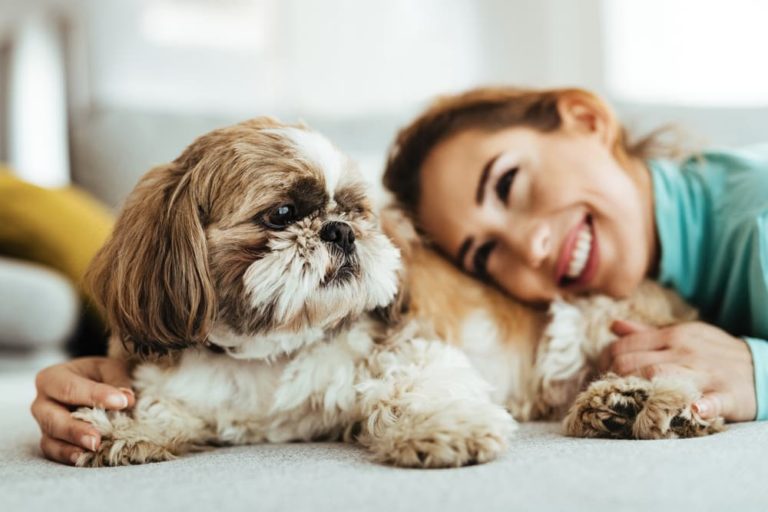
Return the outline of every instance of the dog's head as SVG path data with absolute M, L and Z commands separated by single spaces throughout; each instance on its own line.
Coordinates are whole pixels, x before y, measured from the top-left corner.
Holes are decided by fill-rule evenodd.
M 284 125 L 264 117 L 217 130 L 198 138 L 175 161 L 147 172 L 130 195 L 118 220 L 111 238 L 93 262 L 88 276 L 96 299 L 104 307 L 111 329 L 137 354 L 164 353 L 206 343 L 221 347 L 235 357 L 264 358 L 294 351 L 361 314 L 392 302 L 397 290 L 398 252 L 379 228 L 364 185 L 353 164 L 324 137 L 303 127 Z

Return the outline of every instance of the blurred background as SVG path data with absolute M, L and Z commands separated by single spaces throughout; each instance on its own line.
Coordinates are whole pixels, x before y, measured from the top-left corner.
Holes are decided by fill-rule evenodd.
M 677 122 L 712 144 L 739 144 L 768 139 L 767 1 L 755 0 L 260 0 L 2 0 L 0 15 L 0 127 L 0 158 L 34 182 L 56 185 L 72 179 L 115 207 L 140 175 L 152 165 L 172 159 L 192 138 L 214 127 L 265 113 L 290 121 L 304 119 L 358 159 L 373 178 L 381 169 L 382 157 L 397 127 L 417 113 L 433 95 L 489 83 L 541 86 L 575 85 L 594 89 L 611 99 L 630 127 L 640 131 L 667 122 Z
M 384 156 L 396 129 L 421 110 L 432 96 L 483 84 L 587 87 L 609 98 L 632 133 L 639 134 L 669 122 L 680 124 L 698 144 L 737 145 L 768 141 L 768 29 L 768 2 L 755 0 L 103 0 L 0 0 L 0 158 L 17 178 L 48 189 L 78 185 L 111 209 L 117 207 L 141 174 L 154 165 L 174 158 L 194 137 L 213 128 L 258 115 L 270 114 L 286 121 L 305 120 L 358 160 L 370 180 L 378 182 Z M 21 294 L 15 292 L 0 308 L 15 321 L 22 313 Z M 71 336 L 76 320 L 49 339 Z M 41 308 L 39 290 L 29 300 Z M 77 309 L 60 314 L 77 319 Z M 38 317 L 29 325 L 40 331 Z M 3 284 L 0 266 L 0 297 Z

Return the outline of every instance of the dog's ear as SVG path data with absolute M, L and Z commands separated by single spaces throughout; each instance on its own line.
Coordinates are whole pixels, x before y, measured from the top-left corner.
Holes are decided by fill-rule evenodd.
M 400 251 L 403 258 L 406 263 L 412 258 L 414 252 L 422 248 L 425 244 L 423 239 L 418 233 L 413 221 L 403 209 L 393 202 L 382 207 L 379 213 L 379 219 L 382 230 Z
M 190 176 L 177 162 L 155 168 L 145 175 L 131 194 L 116 223 L 112 236 L 95 257 L 86 276 L 87 283 L 96 301 L 104 309 L 112 332 L 121 339 L 129 350 L 141 356 L 160 355 L 205 341 L 216 315 L 216 299 L 209 272 L 207 248 L 201 217 L 203 210 L 196 202 L 190 188 Z
M 408 288 L 407 280 L 405 276 L 405 270 L 400 270 L 398 277 L 399 282 L 398 287 L 398 291 L 392 301 L 388 305 L 375 308 L 372 313 L 373 317 L 384 323 L 388 327 L 394 327 L 401 324 L 408 314 L 410 305 L 410 296 Z
M 401 208 L 392 203 L 380 209 L 379 220 L 383 231 L 399 250 L 404 264 L 398 272 L 398 291 L 391 303 L 386 306 L 375 308 L 373 315 L 388 326 L 400 325 L 409 312 L 411 300 L 410 287 L 410 278 L 411 264 L 415 253 L 423 246 L 423 242 L 417 233 L 413 224 Z

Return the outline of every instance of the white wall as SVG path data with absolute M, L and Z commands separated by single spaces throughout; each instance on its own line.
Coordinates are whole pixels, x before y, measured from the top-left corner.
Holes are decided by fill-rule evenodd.
M 84 20 L 88 36 L 89 76 L 94 103 L 144 108 L 215 113 L 265 110 L 298 111 L 308 115 L 355 117 L 410 110 L 438 92 L 453 91 L 488 82 L 538 85 L 577 84 L 599 88 L 601 84 L 601 61 L 599 47 L 599 0 L 354 0 L 257 0 L 203 3 L 213 13 L 221 10 L 220 5 L 229 5 L 231 15 L 251 16 L 254 31 L 265 31 L 262 43 L 234 50 L 203 42 L 190 47 L 190 37 L 180 37 L 175 45 L 172 37 L 185 29 L 167 24 L 168 37 L 148 37 L 146 17 L 163 6 L 185 12 L 185 2 L 174 0 L 133 1 L 119 0 L 85 0 Z M 191 21 L 181 16 L 179 23 Z
M 726 29 L 737 32 L 749 8 L 766 9 L 756 0 L 476 0 L 0 0 L 0 46 L 22 13 L 41 5 L 62 14 L 69 28 L 66 41 L 70 113 L 81 181 L 110 172 L 142 172 L 147 166 L 171 157 L 196 131 L 255 115 L 272 114 L 290 121 L 302 118 L 325 132 L 373 172 L 379 170 L 387 146 L 398 126 L 407 121 L 435 94 L 483 84 L 516 84 L 537 87 L 573 85 L 590 88 L 614 100 L 629 125 L 643 130 L 669 122 L 680 122 L 694 134 L 714 143 L 737 144 L 768 140 L 767 108 L 700 105 L 677 106 L 682 89 L 677 88 L 678 98 L 634 95 L 627 85 L 679 86 L 680 70 L 713 56 L 703 52 L 689 58 L 671 49 L 676 43 L 711 33 L 715 46 Z M 723 84 L 732 85 L 742 71 L 761 69 L 759 42 L 768 32 L 753 30 L 742 38 L 729 39 L 731 51 L 727 74 L 717 76 Z M 109 161 L 113 154 L 133 155 L 123 167 Z M 649 78 L 656 61 L 664 58 L 665 73 Z M 111 193 L 111 181 L 98 186 L 114 200 L 123 192 Z M 710 84 L 705 73 L 699 81 L 702 91 Z M 133 182 L 133 174 L 120 183 L 120 190 Z M 696 52 L 697 44 L 687 44 L 688 52 Z M 647 52 L 637 58 L 637 48 Z

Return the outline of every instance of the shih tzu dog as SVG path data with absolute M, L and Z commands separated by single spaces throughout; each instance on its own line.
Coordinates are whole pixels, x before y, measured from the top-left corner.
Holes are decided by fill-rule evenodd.
M 124 465 L 166 460 L 204 446 L 325 439 L 357 440 L 381 462 L 414 467 L 446 467 L 491 461 L 503 452 L 518 420 L 565 418 L 566 433 L 586 437 L 663 438 L 705 435 L 722 429 L 722 421 L 706 422 L 690 408 L 698 393 L 685 381 L 609 376 L 594 381 L 597 355 L 612 339 L 608 327 L 614 318 L 635 319 L 661 325 L 692 318 L 696 314 L 671 293 L 649 282 L 626 302 L 599 297 L 554 303 L 548 315 L 525 306 L 461 273 L 424 244 L 398 209 L 384 209 L 382 227 L 354 165 L 325 138 L 309 129 L 260 118 L 211 132 L 197 139 L 174 162 L 149 171 L 129 196 L 111 237 L 93 261 L 88 277 L 96 300 L 104 308 L 112 333 L 109 355 L 130 360 L 138 399 L 129 413 L 82 407 L 73 416 L 94 424 L 103 437 L 99 449 L 81 454 L 78 466 Z
M 103 438 L 98 450 L 82 454 L 78 466 L 123 465 L 165 460 L 202 446 L 326 439 L 358 440 L 377 460 L 403 466 L 442 467 L 487 462 L 502 453 L 516 424 L 504 407 L 491 400 L 490 387 L 459 349 L 422 335 L 398 320 L 400 253 L 383 233 L 355 166 L 325 138 L 307 129 L 261 117 L 198 137 L 174 162 L 149 171 L 130 194 L 109 241 L 97 255 L 88 273 L 94 296 L 104 309 L 112 332 L 110 355 L 130 359 L 138 402 L 129 414 L 82 407 L 73 415 L 96 426 Z

